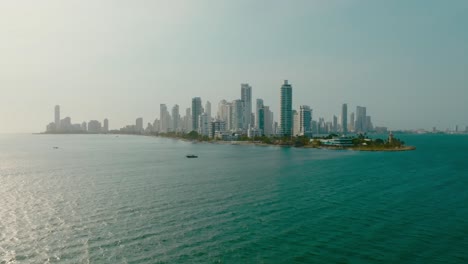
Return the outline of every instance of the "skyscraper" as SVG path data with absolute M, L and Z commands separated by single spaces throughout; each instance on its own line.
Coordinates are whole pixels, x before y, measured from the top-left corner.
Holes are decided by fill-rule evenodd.
M 244 103 L 244 113 L 243 128 L 246 129 L 250 126 L 248 125 L 254 125 L 251 123 L 252 103 L 252 87 L 248 84 L 241 84 L 241 99 Z
M 293 120 L 292 113 L 292 87 L 289 83 L 288 85 L 288 80 L 285 80 L 284 83 L 281 88 L 280 101 L 280 132 L 281 136 L 290 137 L 292 132 L 292 124 Z
M 244 101 L 237 99 L 239 100 L 234 100 L 232 103 L 232 124 L 231 130 L 238 131 L 243 130 L 244 128 L 244 122 L 245 114 L 244 116 L 245 110 L 244 105 Z
M 273 114 L 270 110 L 269 106 L 263 106 L 264 114 L 264 124 L 263 133 L 268 136 L 272 135 L 274 133 L 273 126 Z
M 357 106 L 356 111 L 356 118 L 355 125 L 354 130 L 355 128 L 355 132 L 363 133 L 367 132 L 366 117 L 366 107 Z
M 255 116 L 256 114 L 255 126 L 258 128 L 263 130 L 264 129 L 260 128 L 261 125 L 259 119 L 259 110 L 263 108 L 264 104 L 263 100 L 261 99 L 256 99 L 256 111 Z
M 180 118 L 179 109 L 179 105 L 175 104 L 172 109 L 172 119 L 173 125 L 172 123 L 172 128 L 174 132 L 178 132 L 180 129 L 180 123 L 179 125 Z
M 103 125 L 103 132 L 106 133 L 109 131 L 109 122 L 107 118 L 105 120 L 104 118 Z
M 138 133 L 142 133 L 144 129 L 143 126 L 143 118 L 137 118 L 135 124 L 136 122 L 135 127 L 136 131 L 134 132 Z M 89 126 L 88 124 L 88 128 L 89 130 Z
M 212 113 L 211 110 L 211 105 L 210 101 L 207 101 L 205 105 L 205 107 L 204 111 L 207 115 L 208 119 L 208 122 L 211 122 Z
M 257 112 L 256 123 L 257 124 L 256 126 L 260 131 L 261 134 L 265 135 L 265 109 L 263 106 L 255 111 Z M 258 100 L 257 102 L 257 108 L 258 106 Z
M 55 127 L 57 131 L 60 130 L 60 107 L 61 106 L 57 105 L 55 107 L 55 120 L 54 118 L 55 123 Z
M 346 135 L 348 133 L 347 114 L 347 104 L 343 104 L 342 106 L 341 119 L 341 131 L 343 135 Z
M 311 120 L 312 122 L 312 111 L 310 107 L 306 105 L 301 105 L 300 108 L 299 114 L 300 130 L 299 135 L 311 137 L 312 135 Z
M 202 113 L 199 117 L 199 124 L 198 133 L 201 135 L 205 136 L 209 136 L 209 133 L 210 123 L 208 120 L 208 116 L 206 113 Z
M 194 131 L 198 131 L 199 127 L 199 116 L 201 115 L 202 111 L 202 102 L 200 97 L 194 97 L 192 100 L 192 130 Z
M 350 121 L 348 129 L 349 127 L 349 131 L 355 131 L 355 114 L 353 111 L 350 116 Z
M 333 116 L 333 121 L 332 132 L 335 133 L 338 131 L 338 119 L 336 115 Z
M 169 129 L 168 118 L 168 112 L 166 104 L 160 104 L 160 127 L 159 131 L 162 133 L 167 133 Z
M 300 119 L 299 112 L 295 111 L 297 110 L 292 110 L 293 120 L 293 136 L 298 136 L 300 132 Z

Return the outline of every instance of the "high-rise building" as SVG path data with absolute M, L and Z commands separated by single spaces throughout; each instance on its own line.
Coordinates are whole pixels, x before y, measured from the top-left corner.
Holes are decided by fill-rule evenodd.
M 264 123 L 263 134 L 269 136 L 274 134 L 273 123 L 273 112 L 271 111 L 270 110 L 269 106 L 265 106 L 263 107 L 264 113 Z
M 238 131 L 242 131 L 244 128 L 244 119 L 245 117 L 244 112 L 245 114 L 244 107 L 244 101 L 243 101 L 239 99 L 238 100 L 234 100 L 232 103 L 232 110 L 231 108 L 232 114 L 232 119 L 231 130 Z
M 342 106 L 341 119 L 341 131 L 343 135 L 346 135 L 348 132 L 347 110 L 347 104 L 343 104 Z
M 256 126 L 259 130 L 261 134 L 265 135 L 265 109 L 263 106 L 255 111 L 257 112 L 256 123 L 257 124 Z
M 87 123 L 86 122 L 82 122 L 81 127 L 81 128 L 83 132 L 87 132 L 88 131 L 87 127 Z
M 60 107 L 61 106 L 57 105 L 55 107 L 55 113 L 54 120 L 55 124 L 55 128 L 58 132 L 60 129 Z
M 206 113 L 202 113 L 199 117 L 199 126 L 198 133 L 203 136 L 209 136 L 210 127 L 210 123 L 208 119 L 208 115 Z
M 143 126 L 143 118 L 137 118 L 135 124 L 135 129 L 136 131 L 134 132 L 138 133 L 142 133 L 144 129 Z
M 212 113 L 211 110 L 211 105 L 210 101 L 207 101 L 205 105 L 205 107 L 204 111 L 207 115 L 208 117 L 208 121 L 211 122 Z
M 171 124 L 170 123 L 170 117 L 166 104 L 160 104 L 160 127 L 159 131 L 162 133 L 167 133 L 170 129 Z
M 105 120 L 104 118 L 103 125 L 103 132 L 106 133 L 109 131 L 109 122 L 107 118 Z
M 300 119 L 299 112 L 295 111 L 297 110 L 292 110 L 293 120 L 293 136 L 298 136 L 300 132 Z
M 223 99 L 218 104 L 217 119 L 223 121 L 227 123 L 228 119 L 229 110 L 228 107 L 228 103 L 227 101 Z
M 183 120 L 184 125 L 183 130 L 183 131 L 187 133 L 193 130 L 192 128 L 191 109 L 192 108 L 186 108 L 186 112 L 184 117 Z
M 180 131 L 180 123 L 179 125 L 180 118 L 179 109 L 179 105 L 175 104 L 172 109 L 172 120 L 173 124 L 172 125 L 172 129 L 175 133 L 176 132 Z
M 260 128 L 261 125 L 259 119 L 259 110 L 262 109 L 263 109 L 264 104 L 263 99 L 256 99 L 256 109 L 255 116 L 256 114 L 255 126 L 258 128 L 263 130 L 264 129 Z
M 246 129 L 251 125 L 253 126 L 252 121 L 251 123 L 252 103 L 252 87 L 248 84 L 241 84 L 241 100 L 243 101 L 244 113 L 243 128 Z
M 202 102 L 200 97 L 194 97 L 192 100 L 192 130 L 194 131 L 198 131 L 199 127 L 199 116 L 201 115 L 202 111 Z
M 373 131 L 374 130 L 373 125 L 371 120 L 371 116 L 366 116 L 366 132 L 371 131 Z
M 356 117 L 355 126 L 354 128 L 356 133 L 363 133 L 367 132 L 366 117 L 366 107 L 357 106 L 356 111 Z
M 355 129 L 355 114 L 353 111 L 350 116 L 350 122 L 348 127 L 349 131 L 353 131 L 354 133 Z
M 333 121 L 332 132 L 336 133 L 338 130 L 338 119 L 336 115 L 333 116 Z
M 300 105 L 299 118 L 299 123 L 300 128 L 299 131 L 299 135 L 311 137 L 312 135 L 311 120 L 312 122 L 312 111 L 310 107 L 306 105 L 302 105 L 301 107 Z
M 292 125 L 293 120 L 292 111 L 292 87 L 288 82 L 288 80 L 285 80 L 284 83 L 281 88 L 280 99 L 280 135 L 283 136 L 287 137 L 291 136 L 292 130 Z

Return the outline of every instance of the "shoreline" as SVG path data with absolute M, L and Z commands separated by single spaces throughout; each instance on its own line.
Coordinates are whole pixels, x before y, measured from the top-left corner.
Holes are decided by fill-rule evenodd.
M 116 136 L 120 135 L 139 136 L 154 137 L 170 139 L 179 140 L 184 142 L 214 144 L 227 145 L 248 146 L 269 147 L 267 146 L 280 147 L 309 148 L 313 149 L 336 150 L 365 151 L 366 152 L 394 152 L 409 151 L 416 150 L 416 146 L 405 146 L 398 148 L 393 148 L 359 147 L 348 147 L 326 146 L 315 146 L 311 145 L 297 146 L 290 144 L 271 144 L 259 142 L 245 141 L 222 141 L 218 140 L 212 141 L 207 141 L 197 140 L 175 137 L 169 137 L 158 135 L 139 134 L 111 133 L 33 133 L 33 135 L 107 135 Z

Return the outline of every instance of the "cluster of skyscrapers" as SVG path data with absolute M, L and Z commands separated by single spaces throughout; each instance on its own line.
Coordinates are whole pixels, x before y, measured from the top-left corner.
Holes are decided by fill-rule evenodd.
M 322 135 L 332 133 L 345 135 L 350 132 L 359 133 L 366 133 L 374 130 L 370 116 L 367 115 L 365 107 L 357 106 L 356 112 L 351 113 L 348 120 L 348 107 L 346 103 L 342 105 L 340 118 L 334 115 L 332 121 L 327 121 L 323 118 L 313 119 L 313 109 L 307 105 L 301 105 L 298 110 L 293 110 L 293 88 L 286 79 L 280 88 L 280 104 L 279 123 L 274 121 L 274 115 L 269 106 L 264 104 L 264 99 L 256 99 L 256 105 L 254 110 L 252 99 L 252 87 L 246 83 L 241 84 L 240 98 L 230 101 L 222 100 L 218 103 L 216 114 L 212 116 L 212 105 L 208 100 L 204 105 L 200 97 L 192 97 L 191 106 L 185 110 L 185 115 L 181 116 L 179 105 L 175 105 L 169 110 L 166 104 L 160 104 L 160 116 L 144 127 L 142 118 L 136 119 L 135 124 L 126 126 L 114 132 L 138 134 L 147 133 L 166 133 L 170 132 L 181 133 L 187 133 L 194 131 L 201 135 L 213 138 L 229 139 L 243 135 L 250 137 L 263 136 L 279 136 L 284 137 Z M 60 106 L 55 107 L 55 121 L 47 126 L 47 132 L 66 133 L 80 132 L 97 133 L 105 133 L 109 132 L 108 120 L 106 118 L 103 125 L 98 121 L 94 120 L 80 124 L 71 124 L 70 118 L 60 119 Z
M 108 119 L 104 119 L 102 123 L 96 120 L 92 120 L 88 122 L 84 122 L 75 124 L 73 124 L 70 117 L 66 117 L 62 119 L 60 117 L 60 106 L 56 105 L 54 109 L 54 122 L 49 123 L 46 128 L 46 133 L 105 133 L 109 132 L 109 123 Z

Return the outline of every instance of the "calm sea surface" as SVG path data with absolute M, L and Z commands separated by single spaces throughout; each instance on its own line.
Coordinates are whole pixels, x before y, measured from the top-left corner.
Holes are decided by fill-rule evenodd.
M 196 144 L 168 139 L 132 136 L 87 135 L 0 135 L 0 263 L 307 263 L 468 263 L 468 136 L 444 135 L 403 135 L 398 137 L 417 147 L 416 151 L 387 153 L 225 145 L 201 143 Z M 199 159 L 186 159 L 185 154 L 198 154 Z

